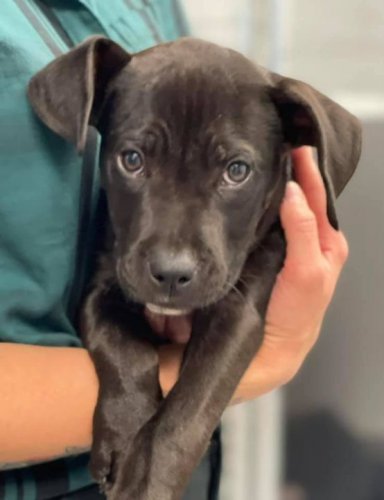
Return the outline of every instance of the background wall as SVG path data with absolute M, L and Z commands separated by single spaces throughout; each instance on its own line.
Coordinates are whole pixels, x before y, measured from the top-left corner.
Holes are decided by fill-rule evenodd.
M 192 31 L 195 35 L 240 50 L 264 65 L 269 66 L 277 64 L 283 73 L 311 82 L 325 93 L 340 96 L 345 101 L 356 98 L 355 93 L 359 93 L 359 102 L 353 106 L 362 106 L 372 114 L 382 113 L 384 109 L 384 66 L 382 62 L 384 50 L 384 2 L 376 0 L 313 0 L 309 2 L 304 0 L 206 0 L 183 0 Z
M 317 0 L 309 2 L 302 0 L 288 0 L 286 4 L 289 26 L 289 37 L 284 58 L 286 70 L 291 74 L 313 82 L 326 93 L 358 93 L 376 104 L 383 104 L 384 65 L 382 61 L 384 48 L 384 3 L 380 0 Z M 257 0 L 253 4 L 257 9 Z

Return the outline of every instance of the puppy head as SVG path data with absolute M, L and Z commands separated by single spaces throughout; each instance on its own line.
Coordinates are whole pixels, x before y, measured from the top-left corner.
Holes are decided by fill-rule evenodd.
M 343 188 L 356 167 L 360 152 L 360 130 L 355 118 L 336 104 L 304 83 L 280 77 L 256 66 L 236 52 L 194 39 L 182 39 L 131 56 L 111 41 L 96 36 L 54 61 L 33 78 L 29 87 L 29 97 L 36 112 L 49 127 L 83 149 L 87 124 L 96 125 L 102 136 L 102 174 L 115 241 L 114 259 L 117 279 L 124 292 L 134 300 L 173 312 L 202 307 L 219 299 L 237 282 L 248 254 L 260 240 L 267 226 L 275 220 L 284 188 L 286 168 L 290 147 L 308 144 L 318 148 L 319 165 L 327 190 L 329 220 L 337 227 L 334 198 Z

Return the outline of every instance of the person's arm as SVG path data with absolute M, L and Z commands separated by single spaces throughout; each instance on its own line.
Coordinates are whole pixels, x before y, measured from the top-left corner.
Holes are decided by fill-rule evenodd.
M 90 448 L 91 442 L 92 417 L 96 402 L 98 389 L 98 383 L 92 362 L 87 351 L 79 348 L 49 347 L 4 343 L 0 347 L 0 470 L 48 460 L 68 454 L 75 454 Z

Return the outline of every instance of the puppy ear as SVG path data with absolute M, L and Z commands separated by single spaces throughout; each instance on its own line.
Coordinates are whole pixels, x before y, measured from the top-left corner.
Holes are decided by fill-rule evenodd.
M 96 126 L 98 115 L 103 99 L 105 88 L 109 80 L 114 76 L 130 61 L 131 57 L 125 50 L 115 43 L 101 36 L 95 36 L 88 39 L 67 53 L 55 59 L 32 78 L 28 87 L 28 96 L 33 108 L 42 121 L 55 132 L 75 144 L 79 152 L 84 149 L 88 124 Z
M 274 85 L 271 90 L 272 96 L 282 121 L 285 140 L 293 147 L 309 145 L 317 148 L 319 166 L 327 194 L 327 210 L 328 218 L 333 227 L 338 228 L 334 199 L 343 189 L 355 170 L 360 157 L 361 149 L 361 127 L 359 122 L 354 116 L 337 104 L 310 86 L 302 82 L 272 74 Z

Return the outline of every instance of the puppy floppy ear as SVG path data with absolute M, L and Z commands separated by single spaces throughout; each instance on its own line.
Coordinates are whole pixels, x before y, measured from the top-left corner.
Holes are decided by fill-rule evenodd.
M 337 104 L 310 86 L 302 82 L 272 74 L 273 84 L 271 94 L 283 124 L 283 131 L 286 141 L 293 147 L 309 145 L 317 148 L 319 168 L 324 182 L 327 194 L 327 209 L 328 219 L 334 228 L 338 228 L 334 199 L 343 189 L 355 170 L 360 157 L 361 149 L 361 127 L 359 122 L 354 116 Z
M 33 108 L 41 120 L 53 131 L 75 144 L 80 153 L 84 149 L 88 124 L 96 126 L 99 113 L 107 83 L 114 76 L 130 61 L 131 57 L 125 50 L 115 43 L 108 39 L 100 36 L 95 36 L 88 39 L 67 53 L 55 59 L 32 78 L 28 87 L 28 96 Z

